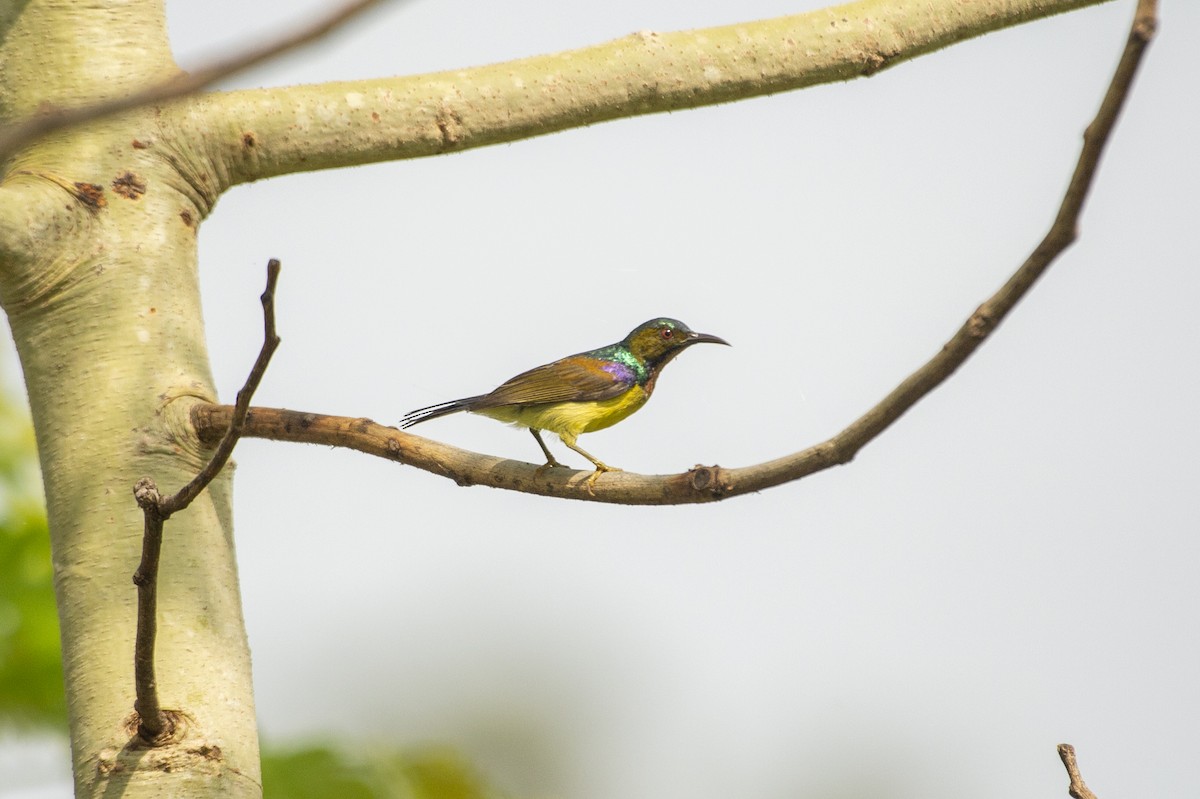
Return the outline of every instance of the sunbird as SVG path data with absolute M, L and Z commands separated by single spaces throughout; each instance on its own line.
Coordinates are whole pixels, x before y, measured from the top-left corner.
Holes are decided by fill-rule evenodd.
M 618 343 L 563 358 L 518 374 L 487 394 L 459 399 L 413 410 L 400 419 L 403 428 L 463 410 L 529 429 L 547 459 L 544 468 L 560 466 L 541 437 L 542 429 L 557 433 L 563 444 L 588 459 L 596 467 L 588 487 L 604 472 L 617 471 L 576 445 L 578 435 L 610 427 L 643 407 L 653 392 L 660 370 L 683 350 L 696 343 L 714 343 L 728 346 L 728 342 L 717 336 L 695 332 L 678 320 L 660 317 L 641 324 Z

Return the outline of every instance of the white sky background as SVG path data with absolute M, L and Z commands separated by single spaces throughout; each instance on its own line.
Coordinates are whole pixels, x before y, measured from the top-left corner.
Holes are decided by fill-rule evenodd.
M 1103 798 L 1200 794 L 1193 754 L 1200 750 L 1197 433 L 1200 253 L 1196 237 L 1200 84 L 1192 51 L 1200 4 L 1171 1 L 1083 217 L 1080 239 L 963 369 L 845 467 L 754 496 L 705 507 L 627 508 L 549 500 L 453 483 L 394 463 L 324 448 L 245 440 L 239 447 L 235 502 L 239 558 L 263 735 L 275 743 L 330 739 L 455 744 L 495 783 L 521 797 L 596 799 L 847 797 L 1065 797 L 1055 743 L 1075 743 L 1088 784 Z M 623 424 L 580 441 L 602 460 L 640 473 L 677 472 L 698 463 L 745 465 L 801 449 L 842 429 L 929 357 L 1026 256 L 1046 231 L 1123 44 L 1134 3 L 1123 1 L 992 34 L 861 80 L 708 109 L 632 119 L 456 155 L 265 181 L 227 194 L 201 230 L 202 279 L 214 376 L 230 402 L 261 344 L 260 294 L 269 256 L 284 261 L 277 306 L 283 342 L 255 402 L 394 423 L 407 409 L 485 391 L 524 368 L 617 340 L 646 318 L 670 314 L 735 346 L 694 348 L 667 369 L 649 406 Z M 428 72 L 577 47 L 637 31 L 691 28 L 803 11 L 819 2 L 674 0 L 474 3 L 441 1 L 395 6 L 235 84 L 255 86 Z M 298 24 L 326 3 L 170 2 L 172 35 L 185 68 L 236 42 Z M 434 421 L 413 431 L 478 451 L 538 462 L 530 435 L 477 416 Z M 552 440 L 564 463 L 585 464 Z

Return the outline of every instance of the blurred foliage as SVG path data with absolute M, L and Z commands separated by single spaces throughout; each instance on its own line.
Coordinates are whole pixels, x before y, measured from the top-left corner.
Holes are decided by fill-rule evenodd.
M 0 724 L 66 730 L 66 713 L 57 615 L 53 591 L 50 546 L 32 428 L 25 410 L 4 392 L 0 392 Z
M 405 752 L 371 751 L 366 754 L 353 754 L 317 746 L 288 751 L 264 752 L 262 760 L 264 799 L 323 799 L 328 796 L 349 799 L 499 799 L 502 795 L 486 787 L 470 764 L 451 748 L 437 747 Z
M 345 799 L 371 799 L 374 795 L 366 776 L 343 759 L 338 753 L 322 748 L 308 748 L 290 752 L 276 751 L 262 754 L 264 797 L 298 799 L 317 799 L 321 797 L 341 797 Z
M 66 712 L 49 538 L 31 423 L 25 409 L 0 389 L 0 726 L 66 732 Z M 374 750 L 365 756 L 322 747 L 283 750 L 264 747 L 262 761 L 265 796 L 269 799 L 317 799 L 499 799 L 499 794 L 486 788 L 469 763 L 451 749 L 437 748 L 402 752 Z

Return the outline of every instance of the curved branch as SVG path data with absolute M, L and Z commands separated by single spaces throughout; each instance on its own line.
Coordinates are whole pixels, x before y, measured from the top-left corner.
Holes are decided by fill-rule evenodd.
M 605 44 L 487 66 L 426 75 L 212 94 L 175 109 L 180 121 L 201 118 L 205 122 L 182 126 L 186 130 L 224 131 L 219 140 L 207 141 L 233 184 L 300 171 L 427 156 L 525 138 L 629 116 L 697 107 L 870 75 L 898 63 L 988 32 L 1106 0 L 860 0 L 800 15 L 698 30 L 666 33 L 641 32 Z
M 623 504 L 680 504 L 713 501 L 773 487 L 851 460 L 866 445 L 947 378 L 980 346 L 1060 253 L 1075 240 L 1077 223 L 1101 157 L 1155 26 L 1156 0 L 1140 0 L 1126 47 L 1097 116 L 1086 130 L 1081 154 L 1055 220 L 1044 239 L 1001 289 L 979 307 L 940 351 L 855 422 L 827 441 L 793 454 L 758 465 L 728 469 L 715 466 L 698 466 L 683 474 L 651 476 L 622 472 L 606 473 L 593 483 L 588 480 L 593 472 L 546 468 L 466 451 L 376 424 L 372 421 L 263 408 L 250 409 L 243 432 L 245 436 L 342 446 L 405 463 L 453 479 L 461 485 L 479 484 L 542 495 Z M 233 410 L 228 406 L 199 404 L 192 410 L 192 420 L 202 441 L 212 444 L 228 428 Z

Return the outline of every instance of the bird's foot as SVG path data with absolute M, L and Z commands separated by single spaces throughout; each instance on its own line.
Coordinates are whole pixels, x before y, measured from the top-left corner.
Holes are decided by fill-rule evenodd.
M 585 487 L 589 494 L 594 496 L 594 487 L 600 475 L 606 472 L 619 472 L 623 469 L 609 466 L 596 460 L 595 465 L 595 471 L 585 480 Z
M 562 468 L 567 468 L 551 456 L 547 462 L 537 468 L 535 472 L 535 477 L 540 477 L 545 470 L 557 467 Z

